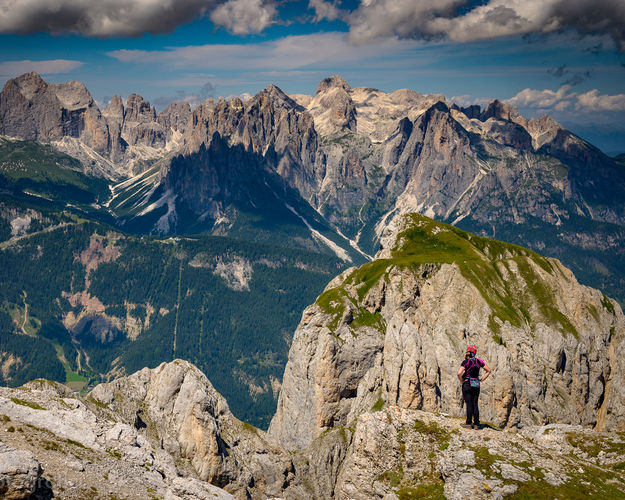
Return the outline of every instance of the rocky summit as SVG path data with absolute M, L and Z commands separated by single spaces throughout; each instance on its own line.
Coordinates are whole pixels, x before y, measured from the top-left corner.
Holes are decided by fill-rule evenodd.
M 524 248 L 476 236 L 413 213 L 402 218 L 386 231 L 377 259 L 358 268 L 349 269 L 333 280 L 314 304 L 305 310 L 291 347 L 277 410 L 268 432 L 291 448 L 304 448 L 329 428 L 349 425 L 361 413 L 377 405 L 396 405 L 405 408 L 460 415 L 462 397 L 456 374 L 467 344 L 480 345 L 478 355 L 494 368 L 494 377 L 485 383 L 481 395 L 481 416 L 502 428 L 520 428 L 554 421 L 613 430 L 625 430 L 624 387 L 625 318 L 618 304 L 600 292 L 579 284 L 571 272 L 556 260 L 545 258 Z
M 384 233 L 381 250 L 372 262 L 346 271 L 330 282 L 323 294 L 305 310 L 291 346 L 277 410 L 267 433 L 237 419 L 204 374 L 187 361 L 178 360 L 97 386 L 82 398 L 62 385 L 40 379 L 14 389 L 0 388 L 0 492 L 7 498 L 163 498 L 170 499 L 217 498 L 352 499 L 465 498 L 469 488 L 475 498 L 625 498 L 625 416 L 623 408 L 623 351 L 625 347 L 625 318 L 619 304 L 598 291 L 579 284 L 567 267 L 521 247 L 483 238 L 413 213 L 397 219 Z M 455 375 L 465 347 L 473 343 L 494 372 L 483 384 L 480 400 L 484 429 L 464 429 L 459 385 Z

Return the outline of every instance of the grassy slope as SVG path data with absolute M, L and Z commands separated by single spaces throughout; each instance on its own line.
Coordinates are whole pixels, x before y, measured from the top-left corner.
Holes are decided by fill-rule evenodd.
M 345 279 L 344 284 L 356 286 L 358 297 L 351 296 L 342 284 L 325 292 L 317 299 L 317 304 L 333 317 L 329 324 L 331 330 L 337 327 L 345 311 L 348 300 L 357 308 L 356 317 L 363 317 L 365 323 L 371 325 L 382 320 L 358 305 L 374 284 L 385 278 L 393 267 L 418 270 L 424 264 L 456 264 L 465 278 L 475 286 L 493 311 L 489 323 L 498 342 L 499 322 L 508 322 L 517 327 L 524 325 L 532 326 L 539 322 L 553 326 L 565 334 L 577 335 L 575 328 L 558 308 L 552 291 L 542 275 L 547 273 L 565 278 L 551 261 L 528 249 L 515 245 L 474 235 L 447 224 L 437 222 L 419 214 L 409 214 L 410 222 L 398 238 L 391 258 L 377 259 L 358 268 Z M 515 268 L 516 273 L 507 273 Z

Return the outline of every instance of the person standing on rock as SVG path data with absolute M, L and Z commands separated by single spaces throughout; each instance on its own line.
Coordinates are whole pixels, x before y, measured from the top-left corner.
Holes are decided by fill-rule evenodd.
M 480 383 L 490 375 L 491 371 L 484 361 L 476 357 L 477 347 L 471 344 L 467 349 L 465 354 L 465 358 L 460 367 L 457 374 L 459 380 L 462 384 L 462 392 L 466 407 L 466 423 L 462 426 L 468 428 L 480 428 L 480 424 L 478 402 L 480 391 Z M 480 377 L 479 373 L 483 367 L 485 374 Z

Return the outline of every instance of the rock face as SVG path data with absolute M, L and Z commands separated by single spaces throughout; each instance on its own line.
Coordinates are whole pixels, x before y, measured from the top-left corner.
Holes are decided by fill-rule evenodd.
M 2 498 L 8 500 L 27 499 L 37 490 L 37 484 L 42 472 L 41 466 L 34 455 L 29 452 L 15 449 L 0 442 L 0 494 Z
M 293 466 L 287 454 L 267 440 L 263 432 L 236 419 L 231 413 L 225 400 L 214 389 L 204 374 L 188 362 L 177 360 L 171 363 L 161 365 L 154 370 L 144 369 L 129 377 L 118 379 L 111 383 L 99 385 L 90 393 L 90 397 L 131 421 L 139 409 L 141 418 L 148 426 L 147 433 L 154 432 L 162 448 L 175 458 L 188 460 L 200 479 L 225 488 L 238 496 L 278 495 L 293 479 Z M 110 430 L 117 440 L 134 440 L 132 429 L 128 429 L 130 438 L 125 438 L 125 427 Z
M 0 95 L 0 134 L 47 142 L 58 140 L 66 136 L 78 138 L 88 146 L 97 151 L 106 151 L 109 140 L 107 126 L 95 102 L 82 83 L 74 81 L 63 84 L 48 84 L 38 74 L 33 72 L 8 81 Z
M 176 132 L 183 133 L 191 115 L 191 106 L 186 102 L 173 102 L 168 105 L 167 109 L 157 114 L 157 120 L 167 133 L 167 138 L 169 141 Z
M 279 174 L 291 186 L 295 186 L 308 197 L 313 196 L 319 179 L 315 178 L 314 167 L 317 151 L 317 137 L 311 116 L 300 106 L 276 86 L 270 85 L 245 103 L 237 98 L 227 101 L 221 100 L 217 102 L 210 99 L 196 108 L 191 115 L 192 126 L 185 130 L 185 152 L 193 152 L 198 150 L 202 144 L 210 144 L 216 131 L 221 137 L 227 138 L 231 145 L 242 145 L 246 152 L 262 156 L 268 164 L 269 169 Z
M 435 413 L 384 402 L 389 390 L 374 391 L 378 399 L 372 406 L 353 404 L 347 426 L 336 415 L 333 424 L 317 436 L 319 429 L 300 427 L 301 441 L 287 428 L 285 443 L 302 443 L 298 452 L 288 452 L 268 435 L 234 418 L 227 404 L 198 369 L 186 361 L 178 360 L 97 386 L 84 400 L 57 383 L 37 379 L 18 389 L 0 388 L 0 493 L 3 498 L 51 498 L 61 492 L 64 498 L 75 500 L 95 495 L 141 499 L 153 496 L 170 500 L 276 498 L 303 499 L 442 498 L 461 500 L 469 487 L 477 499 L 503 498 L 511 494 L 534 498 L 570 498 L 576 495 L 601 498 L 621 498 L 625 493 L 625 476 L 621 473 L 625 446 L 624 433 L 594 431 L 580 425 L 553 424 L 524 426 L 511 432 L 490 424 L 481 431 L 461 429 L 462 419 L 440 412 Z M 371 325 L 375 319 L 352 309 L 350 325 L 354 328 L 355 344 L 342 343 L 337 350 L 354 350 L 349 360 L 344 357 L 339 370 L 327 363 L 322 367 L 310 367 L 310 377 L 326 379 L 308 402 L 314 407 L 337 387 L 339 400 L 333 401 L 333 409 L 344 415 L 348 409 L 339 398 L 364 399 L 361 383 L 356 393 L 344 387 L 345 375 L 356 386 L 359 353 L 365 353 L 373 342 L 358 325 Z M 622 416 L 610 415 L 613 403 L 602 405 L 604 422 L 615 429 L 622 425 Z M 620 355 L 617 345 L 623 339 L 622 312 L 613 310 L 618 322 L 610 348 Z M 407 336 L 413 333 L 408 325 L 403 332 L 395 332 L 393 342 L 403 335 L 407 358 L 414 354 Z M 271 431 L 275 432 L 286 401 L 283 397 Z M 419 270 L 419 276 L 437 274 L 436 265 Z M 491 381 L 503 376 L 501 365 L 490 364 L 495 368 Z M 305 376 L 299 381 L 305 391 L 311 385 Z M 617 376 L 608 376 L 607 385 L 620 383 Z M 607 388 L 604 401 L 614 396 L 614 390 Z M 368 388 L 376 384 L 370 368 Z M 415 370 L 427 380 L 427 368 Z M 557 371 L 566 373 L 562 360 Z M 486 253 L 495 249 L 477 245 Z M 455 241 L 440 235 L 450 246 Z M 289 387 L 289 373 L 288 369 L 284 384 Z M 382 386 L 393 385 L 380 378 Z M 338 327 L 337 338 L 345 331 Z M 411 305 L 405 311 L 416 313 Z M 358 341 L 366 344 L 357 350 Z M 488 381 L 483 386 L 488 395 Z M 523 346 L 531 354 L 531 346 Z
M 149 497 L 151 493 L 170 500 L 204 498 L 264 498 L 276 496 L 293 482 L 293 465 L 287 453 L 267 439 L 263 432 L 234 418 L 224 400 L 200 371 L 188 362 L 177 360 L 151 370 L 145 369 L 131 376 L 98 386 L 84 399 L 77 397 L 66 386 L 43 380 L 32 381 L 19 389 L 0 388 L 1 420 L 0 439 L 14 448 L 0 442 L 0 495 L 4 498 L 26 498 L 43 485 L 54 493 L 64 489 L 63 498 L 77 499 L 94 494 L 92 486 L 104 494 L 140 499 Z M 45 477 L 37 459 L 46 465 Z M 224 486 L 232 495 L 219 487 Z
M 163 112 L 159 120 L 153 107 L 138 94 L 130 94 L 125 109 L 120 96 L 114 96 L 108 106 L 101 111 L 83 84 L 76 81 L 60 84 L 47 83 L 35 72 L 8 80 L 0 95 L 0 134 L 15 137 L 53 144 L 59 149 L 75 156 L 86 164 L 98 163 L 92 173 L 116 180 L 145 169 L 145 165 L 165 155 L 167 142 L 176 131 L 183 130 L 190 112 L 182 103 Z
M 386 232 L 378 258 L 358 269 L 349 269 L 330 283 L 316 303 L 305 310 L 291 347 L 277 410 L 268 433 L 289 448 L 305 448 L 324 431 L 337 426 L 349 427 L 363 413 L 378 403 L 461 416 L 461 390 L 455 375 L 467 344 L 479 346 L 478 355 L 493 368 L 493 377 L 484 383 L 480 400 L 482 418 L 508 428 L 555 422 L 593 426 L 599 429 L 625 429 L 624 388 L 625 319 L 619 305 L 600 292 L 578 284 L 571 272 L 554 259 L 546 259 L 522 248 L 481 238 L 415 214 L 400 219 L 396 227 Z

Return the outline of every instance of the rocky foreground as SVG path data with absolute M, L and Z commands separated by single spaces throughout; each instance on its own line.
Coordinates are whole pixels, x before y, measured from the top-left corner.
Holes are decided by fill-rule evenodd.
M 469 490 L 473 498 L 625 498 L 625 317 L 618 303 L 596 290 L 581 285 L 561 263 L 517 246 L 479 237 L 413 213 L 390 226 L 376 260 L 338 275 L 304 314 L 293 339 L 276 414 L 267 433 L 237 419 L 200 369 L 181 359 L 97 386 L 83 399 L 61 384 L 38 380 L 16 389 L 0 388 L 0 494 L 5 498 L 123 498 L 354 499 L 465 498 Z M 480 403 L 482 420 L 491 422 L 482 430 L 463 429 L 460 389 L 455 373 L 467 344 L 476 344 L 494 373 L 483 385 Z
M 468 487 L 476 498 L 625 498 L 625 433 L 598 432 L 579 426 L 559 424 L 526 427 L 517 432 L 503 431 L 491 425 L 481 430 L 461 429 L 462 418 L 392 406 L 363 412 L 350 427 L 334 427 L 316 438 L 306 450 L 287 451 L 263 432 L 235 419 L 208 381 L 192 364 L 178 360 L 99 387 L 85 398 L 78 397 L 59 384 L 36 380 L 19 389 L 0 388 L 0 495 L 5 499 L 48 498 L 81 499 L 87 498 L 172 499 L 287 498 L 387 499 L 426 498 L 464 499 Z

